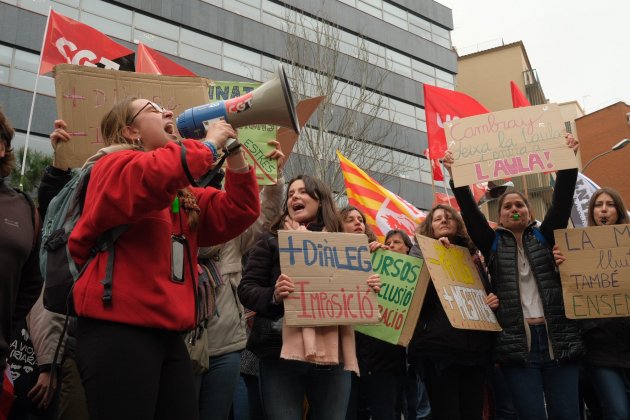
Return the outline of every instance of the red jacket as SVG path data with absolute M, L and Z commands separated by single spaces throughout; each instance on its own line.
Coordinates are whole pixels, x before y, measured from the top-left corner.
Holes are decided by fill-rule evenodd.
M 95 163 L 87 191 L 85 208 L 69 239 L 69 250 L 74 260 L 81 265 L 87 260 L 91 248 L 100 234 L 114 227 L 125 224 L 130 227 L 116 241 L 112 289 L 112 305 L 106 308 L 102 301 L 103 287 L 100 281 L 104 278 L 108 255 L 103 251 L 89 265 L 73 289 L 74 306 L 79 316 L 148 327 L 179 331 L 191 329 L 195 322 L 193 283 L 197 281 L 197 273 L 190 273 L 187 253 L 184 249 L 185 269 L 185 280 L 183 284 L 171 282 L 171 234 L 183 234 L 187 239 L 195 268 L 198 246 L 208 246 L 225 242 L 237 236 L 256 220 L 260 212 L 258 189 L 253 169 L 244 174 L 227 171 L 225 191 L 219 191 L 213 188 L 191 188 L 200 208 L 199 226 L 195 232 L 189 231 L 186 212 L 172 213 L 171 206 L 177 191 L 189 185 L 180 160 L 180 146 L 173 142 L 153 152 L 126 150 L 104 156 Z M 199 178 L 209 170 L 214 157 L 208 148 L 196 141 L 184 140 L 190 172 L 194 178 Z

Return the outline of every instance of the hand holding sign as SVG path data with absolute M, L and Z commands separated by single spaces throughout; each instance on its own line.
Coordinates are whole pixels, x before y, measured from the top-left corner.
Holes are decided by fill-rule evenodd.
M 276 303 L 280 303 L 294 291 L 295 291 L 295 287 L 293 282 L 287 275 L 281 274 L 278 278 L 275 285 L 274 292 L 274 299 Z

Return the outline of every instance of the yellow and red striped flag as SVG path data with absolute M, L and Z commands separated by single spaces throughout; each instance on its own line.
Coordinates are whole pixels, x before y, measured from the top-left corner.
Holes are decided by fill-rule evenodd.
M 418 209 L 403 199 L 382 186 L 352 162 L 337 151 L 338 156 L 345 183 L 349 204 L 358 208 L 365 214 L 366 222 L 372 229 L 381 243 L 390 229 L 401 229 L 413 236 L 416 226 L 425 219 L 426 213 Z

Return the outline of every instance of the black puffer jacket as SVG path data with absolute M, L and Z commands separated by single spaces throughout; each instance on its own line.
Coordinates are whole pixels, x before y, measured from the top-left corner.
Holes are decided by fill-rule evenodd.
M 495 333 L 491 332 L 460 329 L 454 328 L 450 323 L 434 286 L 430 281 L 423 303 L 419 319 L 416 325 L 413 336 L 408 348 L 408 358 L 410 363 L 417 366 L 422 366 L 424 360 L 428 359 L 438 361 L 468 365 L 481 365 L 489 363 L 493 337 Z M 409 254 L 413 256 L 422 257 L 420 250 L 416 244 Z M 488 293 L 488 285 L 484 271 L 479 269 L 481 277 Z M 461 240 L 453 240 L 455 245 L 465 245 Z
M 630 368 L 630 317 L 622 317 L 618 318 L 611 318 L 591 319 L 579 321 L 586 350 L 584 358 L 584 363 L 594 366 L 603 367 L 607 367 Z
M 519 279 L 517 264 L 517 241 L 514 235 L 508 230 L 500 228 L 495 232 L 488 224 L 483 214 L 478 208 L 468 187 L 453 188 L 470 236 L 485 257 L 494 289 L 500 301 L 497 317 L 503 329 L 495 341 L 494 356 L 495 361 L 501 363 L 524 363 L 528 356 L 528 338 L 520 300 Z M 527 227 L 522 236 L 523 246 L 540 292 L 553 355 L 556 360 L 574 359 L 583 353 L 583 346 L 579 333 L 577 323 L 565 317 L 560 280 L 553 258 L 551 249 L 555 243 L 553 233 L 555 229 L 566 228 L 572 205 L 572 198 L 578 171 L 573 169 L 559 171 L 551 206 L 539 228 L 533 223 Z M 535 233 L 537 228 L 545 243 L 541 242 Z M 494 248 L 495 236 L 498 240 Z

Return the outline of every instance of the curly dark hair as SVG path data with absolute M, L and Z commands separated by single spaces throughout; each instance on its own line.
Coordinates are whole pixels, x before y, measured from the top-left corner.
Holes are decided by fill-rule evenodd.
M 432 225 L 434 214 L 436 211 L 440 209 L 449 214 L 456 224 L 456 230 L 455 237 L 459 238 L 457 244 L 468 248 L 472 255 L 475 253 L 477 249 L 469 236 L 462 218 L 458 212 L 451 206 L 443 204 L 438 204 L 430 210 L 425 219 L 416 229 L 416 233 L 434 239 L 438 239 L 435 234 Z M 454 238 L 449 238 L 452 243 Z

